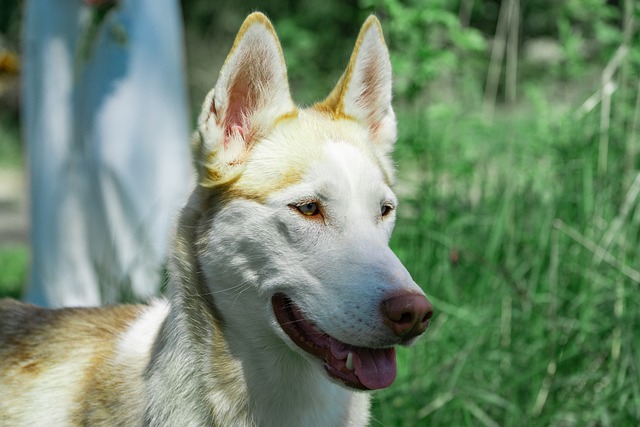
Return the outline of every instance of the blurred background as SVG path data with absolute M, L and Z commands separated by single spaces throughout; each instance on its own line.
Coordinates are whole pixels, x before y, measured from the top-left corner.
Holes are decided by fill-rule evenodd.
M 182 0 L 191 118 L 196 116 L 201 101 L 214 82 L 240 24 L 249 12 L 260 9 L 272 19 L 283 45 L 294 100 L 306 105 L 327 95 L 345 67 L 361 23 L 372 12 L 381 19 L 394 66 L 394 104 L 399 124 L 396 160 L 399 172 L 397 190 L 401 200 L 392 247 L 434 304 L 437 313 L 427 334 L 414 348 L 398 350 L 399 377 L 391 388 L 375 394 L 372 426 L 390 426 L 634 426 L 640 424 L 640 38 L 640 3 L 634 0 L 485 0 L 230 1 Z M 27 278 L 29 258 L 25 157 L 20 124 L 20 93 L 22 1 L 0 0 L 0 296 L 19 296 Z

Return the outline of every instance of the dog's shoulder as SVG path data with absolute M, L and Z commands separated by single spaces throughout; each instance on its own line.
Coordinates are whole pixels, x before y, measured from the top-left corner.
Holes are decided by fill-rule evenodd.
M 7 343 L 9 348 L 20 340 L 39 340 L 33 343 L 38 344 L 40 339 L 46 339 L 49 343 L 73 338 L 78 339 L 99 340 L 116 335 L 125 329 L 144 311 L 145 306 L 137 305 L 125 305 L 100 308 L 75 308 L 47 309 L 9 299 L 1 299 L 0 304 L 0 343 Z
M 164 318 L 167 305 L 163 302 L 146 305 L 126 305 L 97 308 L 78 308 L 46 309 L 10 300 L 0 300 L 0 389 L 6 389 L 5 397 L 0 404 L 0 420 L 8 420 L 14 425 L 29 425 L 33 421 L 48 419 L 51 425 L 108 425 L 114 419 L 123 420 L 122 425 L 141 414 L 142 373 L 147 363 L 151 344 Z M 151 332 L 148 337 L 141 338 L 140 329 Z M 154 327 L 141 327 L 141 323 L 155 323 Z M 132 339 L 137 340 L 136 345 L 130 344 Z

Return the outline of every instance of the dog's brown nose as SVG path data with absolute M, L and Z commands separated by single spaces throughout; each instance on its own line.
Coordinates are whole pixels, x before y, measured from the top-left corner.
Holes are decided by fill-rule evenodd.
M 421 334 L 428 328 L 429 320 L 433 314 L 433 306 L 423 294 L 407 293 L 394 296 L 382 302 L 382 310 L 385 324 L 390 327 L 395 334 L 405 340 L 408 340 Z

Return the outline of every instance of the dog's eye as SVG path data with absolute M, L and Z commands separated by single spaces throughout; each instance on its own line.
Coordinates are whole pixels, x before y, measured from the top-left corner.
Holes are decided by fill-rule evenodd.
M 381 216 L 384 217 L 386 216 L 393 210 L 393 206 L 389 204 L 383 204 L 381 207 Z
M 314 202 L 308 202 L 300 205 L 296 205 L 295 208 L 302 214 L 306 216 L 314 216 L 319 214 L 320 210 L 318 204 Z

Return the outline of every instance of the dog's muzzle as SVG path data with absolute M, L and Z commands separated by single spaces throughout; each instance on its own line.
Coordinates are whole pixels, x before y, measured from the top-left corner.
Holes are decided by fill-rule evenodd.
M 339 340 L 322 331 L 312 322 L 304 317 L 298 308 L 289 298 L 282 294 L 277 294 L 272 297 L 272 304 L 276 318 L 282 329 L 299 348 L 324 361 L 324 367 L 329 376 L 352 388 L 364 390 L 369 390 L 385 388 L 392 384 L 396 375 L 395 347 L 377 348 L 369 348 L 350 345 Z M 424 295 L 414 294 L 399 294 L 385 300 L 381 305 L 384 322 L 403 343 L 407 342 L 425 332 L 434 309 Z

